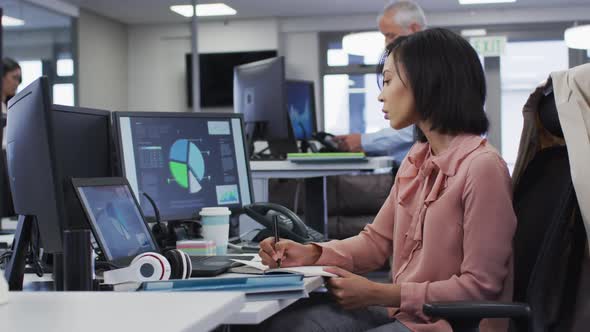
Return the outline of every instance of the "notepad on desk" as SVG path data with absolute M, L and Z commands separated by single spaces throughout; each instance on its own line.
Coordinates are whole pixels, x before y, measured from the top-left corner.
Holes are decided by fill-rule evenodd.
M 233 269 L 233 272 L 260 274 L 283 273 L 303 274 L 306 277 L 318 276 L 329 277 L 338 277 L 338 276 L 329 272 L 324 271 L 325 266 L 302 266 L 294 267 L 274 268 L 270 268 L 259 261 L 247 261 L 243 260 L 233 259 L 231 260 L 237 262 L 247 265 L 244 267 L 239 267 L 240 270 Z

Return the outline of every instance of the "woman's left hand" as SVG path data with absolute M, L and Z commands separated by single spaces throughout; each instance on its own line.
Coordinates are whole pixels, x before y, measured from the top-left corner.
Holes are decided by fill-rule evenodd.
M 358 275 L 337 267 L 327 267 L 323 270 L 337 275 L 341 278 L 330 278 L 327 283 L 328 288 L 335 298 L 338 303 L 345 309 L 350 309 L 363 308 L 372 305 L 376 305 L 377 301 L 374 297 L 376 287 L 378 284 Z

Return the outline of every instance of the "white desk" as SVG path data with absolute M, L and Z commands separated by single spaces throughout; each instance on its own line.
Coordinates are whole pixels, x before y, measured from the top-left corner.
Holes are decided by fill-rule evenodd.
M 349 174 L 364 171 L 371 171 L 391 167 L 393 163 L 393 159 L 389 157 L 372 157 L 364 162 L 344 162 L 336 163 L 332 162 L 320 163 L 296 163 L 289 161 L 251 161 L 250 164 L 255 202 L 268 202 L 268 183 L 270 178 L 300 178 L 305 179 L 305 190 L 307 194 L 305 199 L 306 223 L 310 226 L 327 236 L 327 195 L 326 176 L 332 176 Z M 260 228 L 259 224 L 244 216 L 240 221 L 240 233 L 244 233 L 256 228 Z
M 251 325 L 260 323 L 297 301 L 297 300 L 292 299 L 290 300 L 278 300 L 254 302 L 247 302 L 241 310 L 227 318 L 224 324 L 246 324 Z M 310 277 L 304 279 L 306 291 L 309 293 L 323 286 L 323 277 Z
M 228 317 L 224 323 L 225 324 L 248 324 L 246 325 L 258 324 L 299 300 L 297 299 L 290 299 L 286 300 L 253 301 L 247 301 L 241 310 Z M 310 293 L 325 285 L 322 277 L 308 277 L 303 279 L 306 292 Z M 253 275 L 234 273 L 225 273 L 214 278 L 226 278 L 248 276 L 252 277 Z
M 91 318 L 97 320 L 97 316 L 106 319 L 111 311 L 116 315 L 125 315 L 133 306 L 133 301 L 146 302 L 129 314 L 151 313 L 153 319 L 162 319 L 154 312 L 155 308 L 171 308 L 181 307 L 180 313 L 186 314 L 185 308 L 189 308 L 188 313 L 190 326 L 199 326 L 198 331 L 204 331 L 220 324 L 241 324 L 254 325 L 262 322 L 297 301 L 297 299 L 247 302 L 241 292 L 169 292 L 165 293 L 153 292 L 138 293 L 128 292 L 11 292 L 11 304 L 18 303 L 14 300 L 20 298 L 18 308 L 8 309 L 12 314 L 20 309 L 22 313 L 13 317 L 26 317 L 32 313 L 36 317 L 39 313 L 43 314 L 39 320 L 44 321 L 53 315 L 58 317 L 54 311 L 60 312 L 69 310 L 68 306 L 77 305 L 81 306 L 76 310 L 83 310 L 84 306 L 73 296 L 82 296 L 81 300 L 91 303 L 92 310 L 85 311 L 86 313 L 96 309 L 99 314 Z M 67 322 L 64 317 L 64 321 L 51 323 L 46 331 L 67 331 L 84 330 L 90 332 L 104 332 L 104 325 L 97 324 L 102 330 L 86 329 L 74 329 L 85 320 Z M 25 274 L 25 289 L 30 290 L 48 289 L 46 283 L 52 281 L 51 274 L 46 274 L 42 279 L 33 274 Z M 241 295 L 238 307 L 233 303 L 227 305 L 221 315 L 215 306 L 219 303 L 226 300 L 218 294 L 230 294 L 232 298 L 237 294 Z M 323 286 L 324 282 L 322 277 L 310 277 L 304 279 L 305 290 L 309 293 Z M 0 330 L 4 331 L 5 326 L 16 327 L 19 322 L 12 322 L 6 325 L 3 317 L 10 317 L 0 304 Z M 128 296 L 130 294 L 143 294 L 164 296 L 165 302 L 159 305 L 160 298 L 143 298 L 139 301 Z M 42 312 L 48 301 L 60 307 L 48 309 L 51 313 Z M 246 276 L 241 274 L 227 273 L 217 276 L 223 278 Z M 102 297 L 94 298 L 94 294 L 103 295 L 116 295 L 116 297 Z M 141 330 L 137 325 L 127 331 Z M 9 329 L 9 331 L 30 331 L 23 329 Z M 166 317 L 171 317 L 167 313 L 173 309 L 166 309 Z M 88 318 L 87 314 L 83 313 L 79 316 Z M 170 328 L 162 331 L 177 331 Z M 32 297 L 32 295 L 43 295 L 38 297 Z M 33 311 L 23 309 L 25 306 Z M 70 297 L 64 294 L 75 294 Z M 178 330 L 191 331 L 183 328 Z M 58 296 L 53 300 L 52 295 Z M 21 294 L 30 294 L 29 297 Z M 206 319 L 215 319 L 210 322 Z M 163 309 L 157 313 L 162 314 Z
M 6 243 L 10 246 L 14 238 L 14 234 L 8 234 L 4 235 L 0 235 L 0 242 L 4 242 Z
M 78 331 L 93 332 L 116 331 L 208 331 L 223 323 L 242 308 L 245 302 L 245 294 L 237 292 L 195 292 L 151 293 L 79 292 L 11 292 L 9 303 L 0 306 L 0 325 L 3 331 L 43 331 L 47 332 Z

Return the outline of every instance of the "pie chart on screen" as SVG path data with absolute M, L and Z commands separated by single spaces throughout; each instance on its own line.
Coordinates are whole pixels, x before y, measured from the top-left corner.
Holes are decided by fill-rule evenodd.
M 199 148 L 192 142 L 186 139 L 178 139 L 172 146 L 170 150 L 169 161 L 169 168 L 172 176 L 179 186 L 186 189 L 191 193 L 198 193 L 202 188 L 200 182 L 203 178 L 205 173 L 205 166 L 202 154 Z

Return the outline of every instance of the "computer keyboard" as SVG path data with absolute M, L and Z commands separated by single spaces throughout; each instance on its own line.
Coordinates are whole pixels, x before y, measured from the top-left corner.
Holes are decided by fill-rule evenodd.
M 210 258 L 214 256 L 190 256 L 192 264 L 193 263 L 200 262 Z
M 191 256 L 192 269 L 191 276 L 194 277 L 210 277 L 218 275 L 225 272 L 235 265 L 239 265 L 241 264 L 232 261 L 231 259 L 238 259 L 251 260 L 255 256 L 239 255 L 223 255 L 221 256 Z
M 286 160 L 286 156 L 265 155 L 255 155 L 257 156 L 252 156 L 251 161 L 281 161 Z

